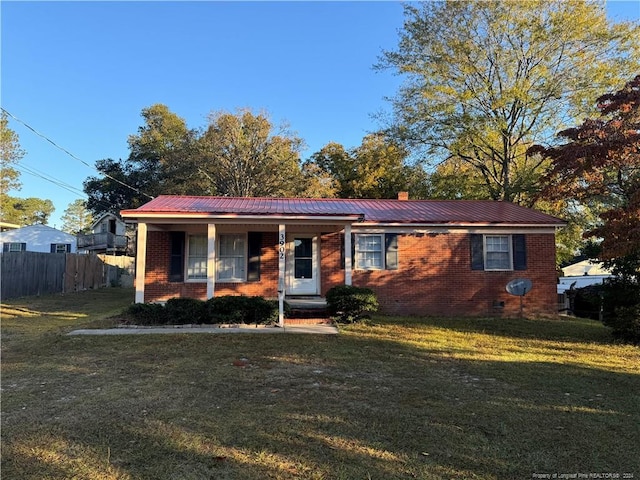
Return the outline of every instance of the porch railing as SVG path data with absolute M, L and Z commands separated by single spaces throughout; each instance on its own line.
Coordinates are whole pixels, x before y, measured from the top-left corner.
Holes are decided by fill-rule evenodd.
M 101 232 L 103 233 L 85 234 L 77 235 L 77 245 L 79 249 L 87 249 L 91 250 L 98 249 L 119 249 L 126 250 L 128 242 L 127 236 L 122 235 L 118 235 L 108 232 Z

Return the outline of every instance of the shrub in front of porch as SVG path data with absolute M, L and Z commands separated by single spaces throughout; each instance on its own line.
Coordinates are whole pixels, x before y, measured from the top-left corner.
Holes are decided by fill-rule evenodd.
M 268 300 L 258 296 L 221 296 L 204 301 L 192 298 L 171 298 L 164 304 L 144 304 L 140 303 L 131 305 L 124 313 L 127 323 L 150 326 L 170 324 L 174 325 L 193 324 L 269 324 L 278 322 L 278 301 Z M 290 307 L 285 302 L 285 317 Z
M 163 325 L 167 323 L 168 319 L 166 308 L 162 304 L 152 303 L 134 303 L 127 308 L 123 313 L 126 320 L 125 323 L 132 323 L 140 325 Z
M 368 288 L 345 285 L 340 285 L 332 288 L 326 293 L 327 308 L 332 318 L 341 323 L 352 323 L 367 317 L 369 314 L 377 311 L 379 306 L 376 295 L 373 290 Z
M 193 298 L 184 298 L 178 297 L 169 299 L 166 303 L 165 307 L 169 325 L 170 324 L 182 325 L 187 324 L 198 324 L 211 323 L 209 320 L 209 314 L 204 301 Z
M 206 301 L 210 323 L 239 323 L 253 324 L 270 323 L 278 320 L 278 304 L 258 296 L 240 296 L 228 295 L 226 296 L 215 297 Z

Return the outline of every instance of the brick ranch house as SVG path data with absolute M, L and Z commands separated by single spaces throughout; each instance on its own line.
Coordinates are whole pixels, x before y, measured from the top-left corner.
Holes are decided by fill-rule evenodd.
M 520 298 L 506 293 L 505 284 L 516 278 L 529 278 L 534 286 L 524 298 L 524 312 L 528 315 L 557 313 L 555 254 L 555 230 L 565 223 L 554 217 L 510 203 L 491 201 L 439 200 L 409 200 L 402 192 L 397 200 L 161 196 L 136 209 L 121 211 L 124 221 L 138 224 L 137 253 L 136 302 L 161 302 L 173 297 L 211 298 L 215 295 L 259 295 L 269 298 L 305 296 L 324 296 L 331 287 L 343 284 L 370 287 L 376 292 L 383 312 L 391 314 L 436 315 L 518 315 L 520 310 Z

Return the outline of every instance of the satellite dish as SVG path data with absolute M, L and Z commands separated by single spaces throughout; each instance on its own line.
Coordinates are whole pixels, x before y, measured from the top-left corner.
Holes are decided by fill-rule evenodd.
M 510 294 L 517 296 L 523 296 L 527 293 L 531 291 L 532 287 L 532 280 L 525 278 L 517 278 L 510 281 L 506 286 L 506 291 Z

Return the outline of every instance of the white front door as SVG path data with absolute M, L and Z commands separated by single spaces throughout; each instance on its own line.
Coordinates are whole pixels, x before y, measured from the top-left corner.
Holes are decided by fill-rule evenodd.
M 293 234 L 289 237 L 287 270 L 288 284 L 287 293 L 291 295 L 318 295 L 319 278 L 317 263 L 318 254 L 317 237 L 313 235 L 297 235 Z

